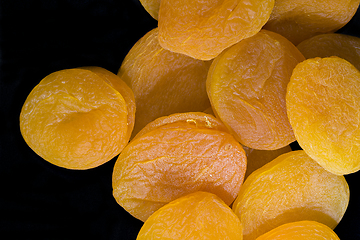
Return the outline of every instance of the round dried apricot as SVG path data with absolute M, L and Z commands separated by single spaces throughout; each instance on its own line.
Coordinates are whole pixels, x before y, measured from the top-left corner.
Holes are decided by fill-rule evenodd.
M 52 164 L 69 169 L 87 169 L 96 167 L 112 159 L 124 148 L 128 141 L 134 120 L 135 104 L 131 89 L 127 87 L 125 83 L 121 83 L 121 79 L 114 74 L 104 69 L 96 67 L 70 69 L 54 72 L 43 79 L 31 92 L 24 103 L 20 116 L 20 129 L 26 143 L 40 156 Z
M 278 227 L 260 236 L 255 240 L 305 240 L 303 239 L 310 240 L 341 240 L 332 229 L 325 225 L 315 221 L 299 221 L 285 224 Z
M 207 61 L 197 60 L 181 54 L 171 52 L 162 48 L 159 44 L 157 39 L 158 33 L 158 27 L 149 32 L 134 45 L 125 58 L 119 70 L 118 75 L 124 81 L 128 84 L 133 91 L 136 103 L 136 115 L 133 135 L 140 131 L 145 125 L 159 117 L 175 113 L 194 111 L 202 111 L 211 106 L 206 91 L 206 81 L 207 75 L 211 62 Z
M 241 188 L 238 196 L 234 202 L 232 207 L 236 215 L 240 218 L 243 228 L 244 240 L 250 240 L 255 239 L 261 235 L 279 226 L 290 222 L 307 220 L 320 222 L 333 229 L 339 222 L 342 218 L 347 208 L 349 201 L 349 187 L 344 177 L 328 172 L 302 150 L 298 150 L 283 154 L 267 164 L 252 173 L 245 181 Z
M 242 227 L 239 219 L 233 212 L 230 207 L 223 202 L 220 198 L 213 194 L 206 192 L 196 192 L 184 196 L 173 201 L 167 204 L 152 214 L 144 224 L 138 233 L 137 240 L 165 239 L 180 240 L 196 240 L 200 239 L 205 240 L 219 239 L 238 240 L 242 240 Z
M 306 59 L 318 57 L 324 58 L 325 57 L 337 56 L 346 60 L 353 64 L 356 68 L 360 70 L 360 38 L 353 36 L 337 33 L 329 33 L 327 34 L 321 34 L 313 37 L 304 41 L 297 45 L 297 47 Z
M 360 0 L 280 0 L 276 0 L 275 5 L 268 21 L 264 27 L 265 29 L 279 33 L 288 39 L 296 45 L 304 40 L 319 34 L 333 32 L 341 28 L 349 22 L 356 12 L 360 2 Z
M 326 169 L 333 173 L 342 175 L 357 172 L 360 168 L 360 71 L 347 61 L 338 57 L 330 57 L 328 58 L 315 58 L 306 60 L 298 65 L 294 70 L 288 86 L 286 100 L 289 119 L 294 131 L 297 141 L 304 151 Z
M 212 106 L 215 113 L 232 132 L 237 140 L 242 144 L 253 149 L 266 150 L 273 150 L 281 148 L 296 140 L 287 116 L 285 100 L 287 84 L 290 80 L 291 74 L 293 69 L 297 64 L 305 59 L 296 47 L 286 39 L 278 34 L 263 30 L 252 37 L 245 39 L 226 50 L 214 60 L 210 68 L 206 84 L 208 95 Z
M 244 178 L 246 167 L 246 156 L 242 147 L 229 132 L 219 130 L 227 128 L 213 116 L 201 112 L 177 114 L 169 116 L 170 121 L 165 117 L 153 124 L 151 123 L 135 136 L 120 154 L 114 166 L 113 179 L 113 194 L 118 204 L 135 217 L 144 221 L 155 211 L 170 201 L 187 194 L 198 191 L 206 191 L 218 195 L 226 204 L 230 205 L 236 197 Z
M 274 5 L 274 0 L 230 0 L 226 1 L 220 0 L 212 1 L 188 0 L 184 1 L 176 0 L 161 0 L 160 5 L 158 24 L 159 28 L 159 42 L 162 47 L 171 51 L 185 54 L 198 59 L 206 60 L 213 59 L 225 49 L 245 38 L 252 36 L 261 30 L 262 26 L 267 22 Z

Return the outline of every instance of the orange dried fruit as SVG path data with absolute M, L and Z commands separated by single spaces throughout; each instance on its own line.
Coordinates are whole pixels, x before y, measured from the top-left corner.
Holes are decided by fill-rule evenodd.
M 210 68 L 206 84 L 208 95 L 213 109 L 216 114 L 232 132 L 237 140 L 242 144 L 253 149 L 266 150 L 273 150 L 281 148 L 296 140 L 287 117 L 285 100 L 287 84 L 290 80 L 292 71 L 297 64 L 305 59 L 296 47 L 281 35 L 268 31 L 263 30 L 252 37 L 245 39 L 226 50 L 214 60 Z
M 360 38 L 353 36 L 337 33 L 327 33 L 318 35 L 306 40 L 302 41 L 297 47 L 307 59 L 312 58 L 319 57 L 323 58 L 326 57 L 337 56 L 346 60 L 353 64 L 356 68 L 360 70 Z
M 156 20 L 158 19 L 158 15 L 160 4 L 160 0 L 140 0 L 140 2 L 146 11 Z
M 145 125 L 159 117 L 175 113 L 197 111 L 202 111 L 211 106 L 206 91 L 206 81 L 207 75 L 211 62 L 200 61 L 181 54 L 171 52 L 162 48 L 159 44 L 157 38 L 159 29 L 155 28 L 149 32 L 134 45 L 125 58 L 118 72 L 118 76 L 126 82 L 133 91 L 136 103 L 136 115 L 133 135 L 140 131 Z
M 304 151 L 326 169 L 332 173 L 341 175 L 355 172 L 360 169 L 360 97 L 360 72 L 352 64 L 345 60 L 338 57 L 330 57 L 328 58 L 315 58 L 306 60 L 298 65 L 294 70 L 288 86 L 286 100 L 289 119 L 294 131 L 297 141 Z
M 245 38 L 252 36 L 258 32 L 267 21 L 274 6 L 274 0 L 264 0 L 260 1 L 254 0 L 236 0 L 226 1 L 220 0 L 212 1 L 186 0 L 188 1 L 170 0 L 161 0 L 160 5 L 158 21 L 159 31 L 159 42 L 162 47 L 171 51 L 185 54 L 194 58 L 204 60 L 213 59 L 225 49 Z
M 242 147 L 244 148 L 247 158 L 247 168 L 244 180 L 245 179 L 253 172 L 268 163 L 273 160 L 277 157 L 285 153 L 292 151 L 290 145 L 288 145 L 284 147 L 279 149 L 273 150 L 258 150 L 249 148 L 245 146 Z
M 230 207 L 223 202 L 220 198 L 213 194 L 206 192 L 196 192 L 191 194 L 186 195 L 171 202 L 162 207 L 149 217 L 140 230 L 137 237 L 137 240 L 165 239 L 177 239 L 196 240 L 201 239 L 205 240 L 216 239 L 242 240 L 242 227 L 239 219 L 233 212 Z
M 260 236 L 255 240 L 305 240 L 303 239 L 312 240 L 341 240 L 337 235 L 332 229 L 325 225 L 314 221 L 299 221 L 285 224 L 278 227 Z
M 315 1 L 311 0 L 276 0 L 275 5 L 268 21 L 264 27 L 265 29 L 279 33 L 288 39 L 296 45 L 304 40 L 319 34 L 334 32 L 348 23 L 356 12 L 360 2 L 360 0 L 319 0 Z
M 31 92 L 24 103 L 20 116 L 20 130 L 25 141 L 37 154 L 52 164 L 69 169 L 87 169 L 96 167 L 110 160 L 121 152 L 129 140 L 134 120 L 135 101 L 130 88 L 116 75 L 102 68 L 96 67 L 88 67 L 86 68 L 68 69 L 55 72 L 45 77 Z
M 149 124 L 140 132 L 131 141 L 120 154 L 114 166 L 113 179 L 113 195 L 117 202 L 134 217 L 144 221 L 155 211 L 169 202 L 187 194 L 198 191 L 206 191 L 218 195 L 226 204 L 230 205 L 236 197 L 242 183 L 246 169 L 246 156 L 242 147 L 226 129 L 224 125 L 213 116 L 200 112 L 195 113 L 182 113 L 160 118 Z
M 298 150 L 283 154 L 267 164 L 252 173 L 245 181 L 241 188 L 238 196 L 234 202 L 232 207 L 235 213 L 240 219 L 243 225 L 244 240 L 250 240 L 255 239 L 261 235 L 283 224 L 291 222 L 307 220 L 320 222 L 333 229 L 339 222 L 342 218 L 347 208 L 349 201 L 349 187 L 344 177 L 328 172 L 302 150 Z

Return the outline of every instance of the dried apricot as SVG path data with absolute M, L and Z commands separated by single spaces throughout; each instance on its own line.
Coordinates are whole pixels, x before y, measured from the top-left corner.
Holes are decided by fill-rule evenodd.
M 279 149 L 273 150 L 258 150 L 249 148 L 245 146 L 242 147 L 244 148 L 247 158 L 247 167 L 245 177 L 245 179 L 253 172 L 268 163 L 273 160 L 277 157 L 285 153 L 292 151 L 290 145 L 288 145 L 284 147 Z
M 134 45 L 125 58 L 118 72 L 118 76 L 126 82 L 133 91 L 136 103 L 136 115 L 133 135 L 140 131 L 145 125 L 159 117 L 175 113 L 194 111 L 202 111 L 211 106 L 206 91 L 206 81 L 207 75 L 211 62 L 200 61 L 181 54 L 171 52 L 162 48 L 159 44 L 157 39 L 158 33 L 158 27 L 149 32 Z
M 312 240 L 340 240 L 339 238 L 333 230 L 327 226 L 323 224 L 319 223 L 315 221 L 299 221 L 285 224 L 278 227 L 260 236 L 255 240 L 305 240 L 303 239 Z
M 305 59 L 296 47 L 286 39 L 280 35 L 263 29 L 259 33 L 236 44 L 226 50 L 214 60 L 210 68 L 206 84 L 208 95 L 213 109 L 216 114 L 232 132 L 238 141 L 242 144 L 253 149 L 268 150 L 273 150 L 281 148 L 296 140 L 287 117 L 285 99 L 287 86 L 293 69 L 297 64 Z
M 276 0 L 275 5 L 268 21 L 264 27 L 265 29 L 279 33 L 288 39 L 296 45 L 304 40 L 319 34 L 333 32 L 339 29 L 349 22 L 356 12 L 360 2 L 360 0 L 315 0 L 317 1 L 309 0 Z
M 306 60 L 298 65 L 294 70 L 288 86 L 286 100 L 288 115 L 297 140 L 299 144 L 305 152 L 322 166 L 329 171 L 336 174 L 347 174 L 355 172 L 360 169 L 360 86 L 360 71 L 347 61 L 338 57 L 330 57 L 328 58 L 315 58 Z
M 186 195 L 171 202 L 162 207 L 149 217 L 140 230 L 137 237 L 137 240 L 165 239 L 177 239 L 196 240 L 200 239 L 207 240 L 217 239 L 242 240 L 242 227 L 239 219 L 233 212 L 230 207 L 223 202 L 220 198 L 213 194 L 206 192 L 196 192 L 191 194 Z
M 110 160 L 121 152 L 127 143 L 131 133 L 134 120 L 135 101 L 130 88 L 116 75 L 104 69 L 97 67 L 88 67 L 58 71 L 47 76 L 31 91 L 24 104 L 20 116 L 20 129 L 26 143 L 39 155 L 47 161 L 58 166 L 70 169 L 87 169 L 96 167 Z
M 184 1 L 176 0 L 161 0 L 160 5 L 158 21 L 159 31 L 159 42 L 162 47 L 171 51 L 185 54 L 194 58 L 205 60 L 213 59 L 225 49 L 245 38 L 252 36 L 258 32 L 267 21 L 274 6 L 274 0 L 234 0 L 226 1 L 220 0 L 212 1 L 188 0 Z
M 135 217 L 144 221 L 155 211 L 170 201 L 187 194 L 198 191 L 207 191 L 217 195 L 229 206 L 235 198 L 243 181 L 246 168 L 246 155 L 241 145 L 235 140 L 231 134 L 220 129 L 226 129 L 219 120 L 209 114 L 200 113 L 190 113 L 176 114 L 164 117 L 151 123 L 135 136 L 120 154 L 114 166 L 113 179 L 113 194 L 118 204 Z
M 303 151 L 303 150 L 299 150 L 283 154 L 267 164 L 252 173 L 245 181 L 241 188 L 238 196 L 233 204 L 233 209 L 243 225 L 243 232 L 245 240 L 255 239 L 261 235 L 279 226 L 290 222 L 307 220 L 312 221 L 317 221 L 326 225 L 333 229 L 339 222 L 342 218 L 347 208 L 349 200 L 349 188 L 344 176 L 335 175 L 327 171 L 311 158 Z
M 307 59 L 312 58 L 319 57 L 323 58 L 326 57 L 337 56 L 346 60 L 353 64 L 356 68 L 360 70 L 360 38 L 353 36 L 337 33 L 329 33 L 327 34 L 321 34 L 313 37 L 304 41 L 297 45 L 297 47 Z

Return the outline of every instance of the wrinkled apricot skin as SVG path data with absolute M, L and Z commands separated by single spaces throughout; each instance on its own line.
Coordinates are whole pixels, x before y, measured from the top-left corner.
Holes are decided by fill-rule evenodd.
M 127 87 L 125 83 L 115 83 L 122 81 L 116 75 L 104 69 L 95 67 L 62 70 L 51 74 L 44 78 L 30 93 L 23 106 L 20 116 L 20 129 L 25 141 L 36 153 L 47 161 L 57 166 L 72 169 L 87 169 L 96 167 L 110 160 L 121 152 L 127 143 L 130 137 L 134 120 L 135 104 L 131 89 Z
M 296 47 L 286 39 L 278 34 L 263 29 L 259 33 L 236 44 L 226 50 L 214 60 L 210 68 L 207 79 L 206 86 L 208 94 L 211 104 L 216 116 L 218 116 L 231 131 L 237 140 L 242 144 L 250 148 L 262 150 L 273 150 L 281 148 L 295 141 L 294 135 L 287 116 L 285 98 L 287 85 L 290 80 L 292 70 L 297 64 L 305 59 Z
M 240 219 L 243 226 L 244 240 L 252 240 L 280 225 L 296 221 L 302 221 L 306 220 L 319 222 L 326 225 L 332 229 L 340 222 L 347 208 L 349 201 L 349 187 L 344 177 L 333 174 L 327 171 L 307 155 L 303 150 L 299 150 L 283 154 L 252 173 L 245 181 L 232 207 L 235 213 Z
M 126 145 L 130 138 L 130 137 L 133 131 L 135 122 L 135 115 L 136 109 L 135 98 L 133 92 L 129 86 L 121 79 L 119 79 L 119 77 L 113 73 L 103 68 L 99 67 L 89 66 L 91 67 L 82 67 L 79 69 L 84 69 L 89 70 L 93 72 L 99 76 L 107 83 L 120 93 L 123 98 L 124 98 L 127 108 L 128 115 L 127 116 L 127 123 L 128 127 L 126 136 L 125 141 Z
M 249 0 L 232 0 L 226 1 L 220 0 L 212 1 L 188 0 L 184 1 L 176 0 L 161 0 L 160 5 L 158 25 L 159 27 L 159 42 L 162 47 L 171 51 L 181 53 L 197 59 L 206 60 L 213 59 L 225 49 L 238 42 L 259 32 L 268 19 L 274 5 L 274 0 L 265 0 L 261 1 Z
M 312 240 L 340 240 L 336 233 L 332 229 L 325 225 L 314 221 L 301 221 L 295 222 L 285 224 L 278 227 L 264 234 L 255 240 L 305 240 L 303 239 Z
M 296 45 L 305 40 L 319 34 L 335 32 L 349 22 L 356 12 L 359 5 L 360 0 L 319 0 L 315 1 L 311 0 L 276 0 L 275 5 L 268 21 L 264 27 L 265 29 L 276 32 L 287 38 Z
M 353 36 L 337 33 L 330 33 L 326 34 L 321 34 L 305 40 L 296 46 L 300 51 L 304 55 L 306 59 L 318 57 L 324 58 L 327 57 L 336 56 L 344 59 L 348 61 L 360 70 L 360 38 Z
M 139 132 L 145 125 L 159 117 L 175 113 L 195 111 L 202 111 L 211 106 L 206 91 L 206 83 L 207 73 L 211 63 L 191 58 L 181 54 L 171 52 L 162 48 L 159 44 L 157 39 L 158 35 L 158 27 L 149 32 L 144 36 L 134 45 L 125 58 L 119 70 L 118 75 L 121 79 L 127 83 L 134 93 L 136 104 L 136 115 L 133 135 Z
M 326 169 L 332 173 L 341 175 L 353 173 L 360 169 L 360 71 L 347 61 L 338 57 L 330 57 L 328 58 L 319 58 L 309 59 L 299 64 L 294 70 L 288 86 L 286 100 L 289 119 L 294 131 L 297 141 L 304 151 Z
M 229 207 L 220 198 L 213 194 L 206 192 L 196 192 L 177 199 L 169 203 L 158 210 L 145 222 L 137 236 L 137 240 L 168 239 L 177 240 L 196 240 L 200 239 L 207 240 L 219 239 L 238 240 L 242 240 L 242 227 L 239 220 Z
M 197 118 L 183 118 L 178 115 L 168 117 L 172 120 L 167 123 L 164 117 L 160 124 L 154 124 L 144 128 L 123 150 L 115 163 L 113 175 L 113 194 L 118 204 L 135 217 L 144 221 L 155 211 L 169 202 L 184 195 L 197 191 L 208 191 L 217 195 L 229 206 L 235 198 L 243 181 L 246 169 L 246 156 L 242 147 L 228 132 L 219 130 L 219 128 L 225 128 L 221 123 L 212 116 L 204 113 L 192 113 L 185 116 L 197 115 Z M 218 125 L 210 123 L 218 121 Z M 203 122 L 201 117 L 205 117 Z

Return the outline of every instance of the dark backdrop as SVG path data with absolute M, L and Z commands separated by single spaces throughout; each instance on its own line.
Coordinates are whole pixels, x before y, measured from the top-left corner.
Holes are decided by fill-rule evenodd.
M 115 159 L 97 168 L 84 171 L 73 171 L 54 166 L 41 159 L 26 145 L 19 131 L 19 116 L 22 105 L 33 87 L 43 78 L 54 71 L 83 66 L 99 66 L 116 73 L 123 59 L 134 43 L 146 33 L 157 26 L 157 22 L 149 16 L 137 0 L 41 0 L 37 1 L 17 0 L 0 0 L 0 133 L 0 239 L 20 239 L 20 235 L 27 239 L 134 239 L 143 223 L 133 218 L 116 203 L 112 196 L 111 177 Z M 360 172 L 346 176 L 351 190 L 351 198 L 349 208 L 341 222 L 335 230 L 342 240 L 360 238 L 360 201 L 358 192 L 360 176 Z M 354 18 L 341 32 L 360 37 L 360 12 Z

